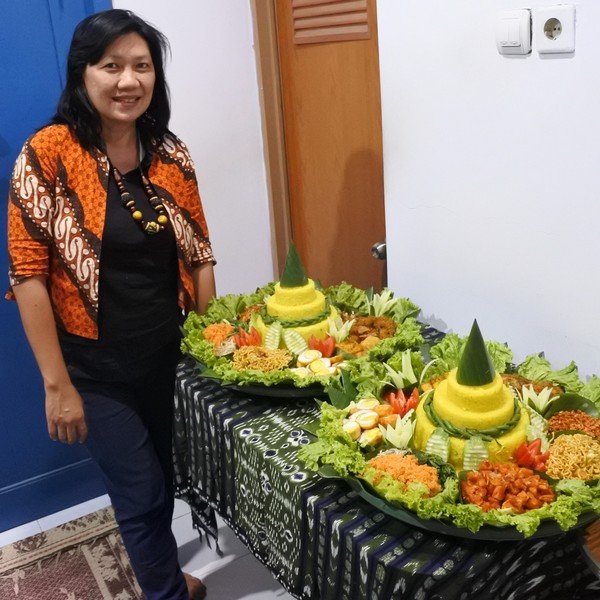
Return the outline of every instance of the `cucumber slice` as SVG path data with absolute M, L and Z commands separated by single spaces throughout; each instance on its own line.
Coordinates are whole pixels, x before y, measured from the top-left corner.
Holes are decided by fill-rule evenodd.
M 450 446 L 450 441 L 449 434 L 443 429 L 441 427 L 437 427 L 432 433 L 427 442 L 425 448 L 425 452 L 440 457 L 444 462 L 448 461 Z
M 279 321 L 274 321 L 268 328 L 266 332 L 263 344 L 265 348 L 273 350 L 278 348 L 279 346 L 283 328 Z
M 477 436 L 470 437 L 472 438 L 467 439 L 464 445 L 463 460 L 463 470 L 475 471 L 479 469 L 481 462 L 489 458 L 489 454 L 487 446 L 481 437 Z
M 305 351 L 309 347 L 304 339 L 297 331 L 291 329 L 287 329 L 283 331 L 283 338 L 286 346 L 292 353 L 296 355 L 300 354 Z
M 410 350 L 407 350 L 402 353 L 402 372 L 406 380 L 411 384 L 417 383 L 417 379 L 412 366 L 411 358 L 411 354 Z

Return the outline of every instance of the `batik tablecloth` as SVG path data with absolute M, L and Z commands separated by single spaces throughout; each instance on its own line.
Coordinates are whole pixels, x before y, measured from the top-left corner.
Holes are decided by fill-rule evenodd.
M 296 456 L 297 449 L 310 441 L 301 426 L 316 419 L 319 411 L 312 399 L 275 399 L 241 394 L 199 377 L 193 362 L 187 359 L 180 365 L 176 395 L 175 422 L 175 460 L 177 493 L 191 505 L 194 523 L 210 539 L 218 540 L 214 512 L 218 512 L 258 559 L 264 563 L 290 594 L 300 599 L 327 600 L 386 600 L 395 599 L 428 600 L 479 599 L 502 600 L 568 599 L 600 599 L 600 582 L 582 557 L 580 541 L 575 533 L 537 540 L 517 542 L 483 542 L 443 536 L 410 527 L 382 513 L 358 497 L 343 481 L 325 480 L 306 469 Z

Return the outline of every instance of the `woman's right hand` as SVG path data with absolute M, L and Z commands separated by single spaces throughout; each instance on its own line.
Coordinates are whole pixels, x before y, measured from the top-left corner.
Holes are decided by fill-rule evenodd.
M 51 439 L 65 443 L 72 444 L 76 442 L 84 442 L 88 434 L 84 409 L 83 400 L 71 382 L 58 386 L 47 386 L 45 405 L 48 430 Z
M 13 291 L 18 304 L 26 334 L 37 361 L 44 382 L 46 415 L 49 435 L 53 440 L 71 444 L 77 441 L 84 442 L 87 436 L 87 427 L 85 419 L 83 400 L 72 384 L 59 344 L 54 316 L 45 276 L 32 276 L 13 286 Z

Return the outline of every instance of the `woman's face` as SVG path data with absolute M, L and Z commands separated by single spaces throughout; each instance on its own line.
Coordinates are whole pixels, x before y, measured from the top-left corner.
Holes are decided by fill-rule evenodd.
M 135 122 L 147 109 L 152 99 L 155 80 L 154 66 L 147 43 L 139 34 L 131 32 L 118 38 L 108 46 L 102 58 L 94 65 L 88 64 L 84 72 L 83 80 L 89 99 L 101 117 L 103 130 L 125 126 L 133 126 Z

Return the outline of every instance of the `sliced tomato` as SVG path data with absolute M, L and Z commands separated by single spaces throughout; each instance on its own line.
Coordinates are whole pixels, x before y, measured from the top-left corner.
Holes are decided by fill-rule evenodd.
M 539 438 L 534 439 L 529 445 L 530 452 L 534 455 L 542 454 L 541 453 L 541 439 Z
M 517 463 L 517 464 L 521 464 L 521 460 L 526 460 L 526 457 L 529 455 L 528 450 L 528 446 L 526 442 L 524 442 L 518 446 L 513 454 L 513 457 Z
M 524 442 L 514 451 L 513 456 L 514 460 L 519 466 L 541 471 L 546 471 L 546 462 L 549 457 L 549 452 L 541 452 L 541 438 L 537 438 L 530 443 Z
M 335 339 L 331 336 L 327 335 L 324 339 L 318 339 L 314 335 L 309 338 L 308 344 L 309 348 L 320 351 L 323 357 L 331 357 L 335 350 Z
M 251 327 L 249 332 L 240 327 L 237 334 L 232 337 L 237 347 L 248 346 L 260 346 L 262 343 L 262 338 L 260 333 L 255 327 Z
M 408 399 L 402 390 L 391 390 L 385 393 L 383 397 L 383 400 L 391 405 L 394 413 L 399 415 L 402 417 L 412 409 L 416 409 L 419 402 L 419 396 L 417 388 L 414 388 Z

